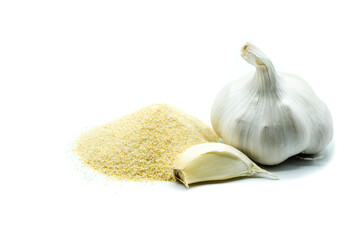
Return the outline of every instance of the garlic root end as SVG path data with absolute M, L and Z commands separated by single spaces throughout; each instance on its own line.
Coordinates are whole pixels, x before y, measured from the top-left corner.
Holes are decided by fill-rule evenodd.
M 187 187 L 185 188 L 189 188 L 189 186 L 186 182 L 185 177 L 183 173 L 180 169 L 173 169 L 174 176 L 176 180 L 180 181 L 182 183 Z

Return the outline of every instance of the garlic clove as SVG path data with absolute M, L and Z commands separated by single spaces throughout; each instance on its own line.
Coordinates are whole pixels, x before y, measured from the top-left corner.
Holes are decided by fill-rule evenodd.
M 277 178 L 274 174 L 270 173 L 259 167 L 254 163 L 244 154 L 238 150 L 228 145 L 220 143 L 203 143 L 191 147 L 181 154 L 175 162 L 174 169 L 174 177 L 181 182 L 187 187 L 193 183 L 208 181 L 231 179 L 232 178 L 244 176 L 251 176 L 258 173 L 263 173 L 271 176 Z

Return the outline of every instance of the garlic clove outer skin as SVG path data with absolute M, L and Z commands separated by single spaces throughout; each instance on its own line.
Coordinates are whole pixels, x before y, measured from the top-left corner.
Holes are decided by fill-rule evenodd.
M 235 148 L 225 144 L 211 142 L 213 143 L 205 143 L 196 145 L 188 149 L 179 156 L 174 165 L 174 177 L 181 182 L 187 187 L 193 183 L 208 181 L 231 179 L 232 178 L 244 176 L 251 176 L 257 173 L 264 173 L 276 178 L 276 176 L 259 167 L 244 154 Z
M 308 83 L 295 75 L 284 73 L 277 73 L 272 63 L 261 50 L 250 43 L 246 43 L 242 49 L 242 57 L 256 68 L 256 73 L 246 75 L 240 79 L 225 86 L 216 97 L 211 110 L 211 121 L 213 128 L 218 135 L 223 138 L 224 142 L 240 150 L 255 162 L 267 165 L 273 165 L 281 163 L 290 157 L 300 153 L 309 154 L 316 154 L 325 149 L 332 139 L 333 133 L 332 117 L 327 107 L 316 95 Z

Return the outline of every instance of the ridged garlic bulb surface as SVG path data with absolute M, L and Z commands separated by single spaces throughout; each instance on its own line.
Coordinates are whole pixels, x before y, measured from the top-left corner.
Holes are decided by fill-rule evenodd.
M 307 154 L 315 154 L 325 149 L 332 139 L 333 133 L 333 127 L 331 115 L 327 107 L 315 94 L 309 84 L 297 76 L 285 73 L 277 73 L 273 65 L 263 52 L 252 44 L 247 42 L 242 49 L 242 57 L 256 68 L 256 73 L 246 75 L 240 79 L 225 86 L 217 95 L 211 110 L 211 123 L 216 133 L 223 138 L 225 143 L 237 148 L 254 161 L 261 164 L 272 165 L 278 164 L 290 157 L 300 153 Z

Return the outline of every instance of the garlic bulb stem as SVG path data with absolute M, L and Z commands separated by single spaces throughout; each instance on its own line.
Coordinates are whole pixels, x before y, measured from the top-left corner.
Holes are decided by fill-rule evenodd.
M 268 57 L 257 47 L 250 43 L 246 43 L 241 50 L 241 55 L 247 62 L 256 67 L 256 72 L 254 77 L 254 81 L 255 87 L 262 91 L 264 93 L 274 93 L 277 89 L 278 76 L 272 63 Z

